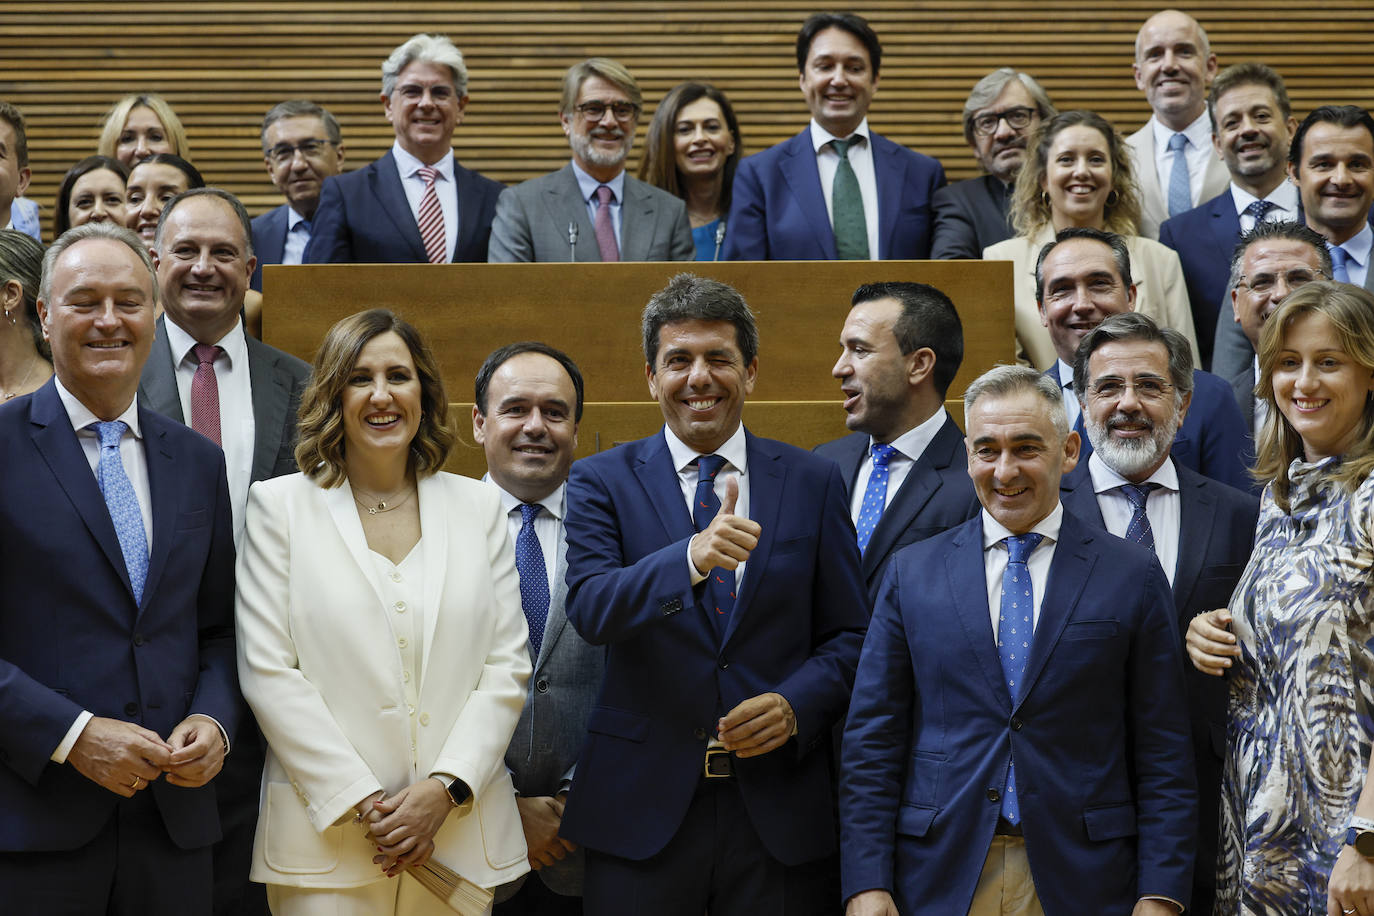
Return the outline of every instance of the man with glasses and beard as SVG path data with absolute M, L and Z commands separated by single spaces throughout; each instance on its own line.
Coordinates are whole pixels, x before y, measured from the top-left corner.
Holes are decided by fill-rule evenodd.
M 1172 586 L 1180 635 L 1195 614 L 1225 607 L 1249 557 L 1258 510 L 1256 497 L 1208 478 L 1171 459 L 1171 448 L 1192 400 L 1194 384 L 1190 346 L 1185 337 L 1171 329 L 1158 327 L 1149 317 L 1129 312 L 1110 316 L 1083 337 L 1074 356 L 1074 386 L 1093 453 L 1061 480 L 1061 500 L 1067 512 L 1112 534 L 1153 549 Z M 1226 731 L 1227 682 L 1189 669 L 1186 676 L 1199 795 L 1199 818 L 1190 912 L 1211 912 L 1215 886 L 1219 796 Z
M 598 57 L 577 63 L 565 73 L 559 119 L 572 149 L 572 161 L 562 169 L 504 190 L 497 202 L 488 254 L 490 262 L 601 261 L 689 261 L 696 255 L 684 201 L 626 174 L 625 166 L 642 106 L 641 92 L 633 76 L 617 61 Z

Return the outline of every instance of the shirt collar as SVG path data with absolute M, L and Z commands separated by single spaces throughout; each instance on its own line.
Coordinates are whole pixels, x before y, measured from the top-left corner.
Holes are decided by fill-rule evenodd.
M 288 234 L 293 231 L 297 225 L 303 222 L 309 223 L 306 217 L 299 213 L 292 207 L 288 205 L 287 209 L 288 221 L 288 226 L 287 228 Z
M 168 317 L 164 323 L 174 367 L 180 365 L 188 359 L 195 362 L 192 349 L 199 342 L 177 325 Z M 213 343 L 224 350 L 231 370 L 236 366 L 246 365 L 247 357 L 246 339 L 243 330 L 241 318 L 233 326 L 222 338 Z
M 413 177 L 419 168 L 428 167 L 436 169 L 441 177 L 451 183 L 454 179 L 454 158 L 451 152 L 430 167 L 402 148 L 398 140 L 393 143 L 392 153 L 397 165 L 400 176 L 404 179 Z
M 983 529 L 983 546 L 985 551 L 1014 534 L 999 522 L 984 507 L 981 511 Z M 1042 535 L 1051 542 L 1057 542 L 1062 524 L 1063 512 L 1062 503 L 1057 502 L 1051 512 L 1032 527 L 1031 531 Z
M 889 444 L 903 456 L 914 461 L 919 459 L 924 451 L 944 424 L 947 414 L 942 405 L 934 414 L 925 421 L 892 440 Z M 870 435 L 870 453 L 875 440 Z
M 811 140 L 814 152 L 819 153 L 826 144 L 836 139 L 846 139 L 846 137 L 837 137 L 823 127 L 813 118 L 809 126 Z M 866 116 L 848 137 L 862 136 L 864 140 L 864 145 L 871 145 L 869 128 Z
M 746 474 L 747 452 L 745 431 L 742 422 L 733 434 L 714 453 L 722 457 L 741 474 Z M 681 472 L 701 455 L 683 443 L 665 424 L 663 431 L 675 471 Z
M 1295 221 L 1298 210 L 1298 190 L 1291 182 L 1284 180 L 1263 199 L 1276 205 L 1277 208 L 1292 216 Z M 1244 189 L 1232 182 L 1230 188 L 1233 202 L 1238 217 L 1254 202 L 1259 199 Z
M 1370 258 L 1371 249 L 1374 245 L 1374 232 L 1366 221 L 1357 234 L 1339 245 L 1359 266 L 1367 266 Z M 1332 247 L 1328 242 L 1328 247 Z
M 53 380 L 60 399 L 75 430 L 80 431 L 101 420 L 74 395 L 67 390 L 55 375 Z M 124 422 L 136 438 L 142 438 L 137 407 L 137 398 L 135 397 L 126 408 L 116 419 Z
M 590 202 L 594 199 L 597 188 L 603 184 L 611 188 L 615 203 L 623 203 L 624 197 L 625 172 L 623 168 L 615 177 L 608 181 L 601 182 L 584 171 L 574 160 L 571 164 L 584 202 Z
M 1073 374 L 1073 368 L 1059 358 L 1056 362 L 1056 367 L 1057 379 L 1062 389 L 1072 390 Z
M 1179 132 L 1183 133 L 1193 148 L 1211 147 L 1211 130 L 1210 119 L 1205 106 L 1203 111 L 1197 118 L 1181 131 L 1175 131 L 1167 127 L 1156 117 L 1152 116 L 1153 133 L 1157 149 L 1166 150 L 1170 139 L 1174 134 Z
M 1088 459 L 1088 468 L 1096 494 L 1107 492 L 1128 484 L 1136 483 L 1125 478 L 1107 464 L 1096 449 Z M 1178 492 L 1179 488 L 1177 472 L 1171 456 L 1143 482 L 1157 484 L 1163 489 L 1173 492 Z
M 566 481 L 549 494 L 536 502 L 551 516 L 560 521 L 564 519 L 565 507 Z M 489 473 L 482 478 L 498 490 L 504 514 L 509 514 L 517 510 L 524 503 L 491 479 Z

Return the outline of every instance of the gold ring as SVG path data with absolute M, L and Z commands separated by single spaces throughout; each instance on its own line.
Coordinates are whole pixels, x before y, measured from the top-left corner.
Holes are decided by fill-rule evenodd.
M 135 775 L 133 783 L 130 784 L 130 788 L 136 791 L 140 788 L 140 782 L 142 782 L 142 778 Z

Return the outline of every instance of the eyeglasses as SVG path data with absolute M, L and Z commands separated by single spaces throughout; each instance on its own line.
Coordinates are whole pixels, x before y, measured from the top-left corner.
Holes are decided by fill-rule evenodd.
M 995 132 L 1000 121 L 1005 120 L 1013 130 L 1020 130 L 1027 127 L 1036 113 L 1036 109 L 1020 106 L 997 112 L 991 112 L 979 115 L 972 120 L 973 132 L 979 136 L 988 136 Z
M 1330 279 L 1323 271 L 1303 268 L 1294 268 L 1281 274 L 1269 273 L 1260 273 L 1248 278 L 1243 277 L 1238 281 L 1237 286 L 1245 286 L 1258 295 L 1263 295 L 1274 289 L 1281 275 L 1290 291 L 1319 279 Z
M 285 143 L 279 144 L 266 153 L 267 158 L 275 165 L 283 165 L 292 160 L 298 150 L 307 160 L 314 160 L 322 156 L 326 148 L 334 145 L 333 141 L 316 139 L 307 139 L 293 146 Z
M 1104 377 L 1088 386 L 1089 392 L 1099 400 L 1112 401 L 1120 399 L 1127 389 L 1133 390 L 1137 399 L 1144 401 L 1158 401 L 1167 396 L 1174 386 L 1160 378 L 1149 377 L 1137 378 L 1132 383 L 1116 377 Z
M 612 113 L 615 119 L 620 122 L 627 122 L 637 118 L 641 107 L 629 101 L 618 101 L 609 103 L 597 100 L 593 100 L 578 104 L 574 107 L 588 122 L 598 122 L 602 120 L 608 110 Z

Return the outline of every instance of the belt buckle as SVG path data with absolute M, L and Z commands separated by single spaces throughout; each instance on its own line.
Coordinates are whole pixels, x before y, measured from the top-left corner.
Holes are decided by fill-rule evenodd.
M 733 761 L 729 751 L 723 748 L 707 748 L 704 763 L 704 778 L 709 779 L 723 779 L 733 777 Z

